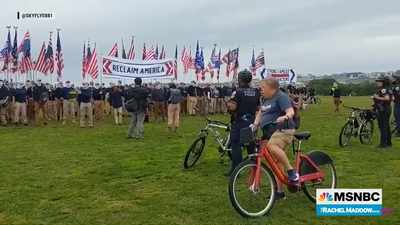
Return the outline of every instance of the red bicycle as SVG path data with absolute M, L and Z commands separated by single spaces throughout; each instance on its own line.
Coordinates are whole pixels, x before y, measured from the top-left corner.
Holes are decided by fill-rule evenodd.
M 254 137 L 250 127 L 251 138 L 253 139 L 247 143 L 255 144 L 255 152 L 249 156 L 250 159 L 239 164 L 233 171 L 229 181 L 229 197 L 232 204 L 236 211 L 244 217 L 250 217 L 254 218 L 266 215 L 272 210 L 275 200 L 277 188 L 276 179 L 274 175 L 287 187 L 290 193 L 296 193 L 303 190 L 305 194 L 312 202 L 316 203 L 317 199 L 316 195 L 316 191 L 311 191 L 311 187 L 336 189 L 337 182 L 336 171 L 330 156 L 321 151 L 311 151 L 306 154 L 301 154 L 301 144 L 303 140 L 308 140 L 311 136 L 311 132 L 303 132 L 295 133 L 294 136 L 298 142 L 297 149 L 295 149 L 295 139 L 292 144 L 296 161 L 295 168 L 299 175 L 298 183 L 290 183 L 288 178 L 279 168 L 277 163 L 264 143 L 268 136 L 266 129 L 262 129 L 263 133 L 262 137 Z M 238 181 L 244 181 L 244 192 L 246 196 L 243 201 L 240 201 L 241 194 Z M 257 204 L 249 200 L 248 193 L 251 194 L 252 199 L 261 195 L 261 203 Z M 324 184 L 328 183 L 327 175 L 332 175 L 331 182 L 328 186 L 320 187 Z M 270 187 L 265 189 L 271 193 L 262 195 L 262 192 L 269 182 Z M 256 210 L 245 209 L 247 203 L 250 207 L 259 206 Z M 275 126 L 277 122 L 272 122 L 265 125 L 264 128 L 268 127 Z M 270 167 L 267 167 L 261 160 L 265 158 Z M 248 167 L 251 171 L 243 174 L 240 173 Z M 329 172 L 322 172 L 324 166 L 328 166 Z M 266 176 L 260 175 L 262 171 Z M 263 182 L 263 186 L 261 186 L 261 179 Z

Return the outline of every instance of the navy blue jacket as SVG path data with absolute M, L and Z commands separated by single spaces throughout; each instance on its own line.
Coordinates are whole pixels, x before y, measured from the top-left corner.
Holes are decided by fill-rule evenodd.
M 109 92 L 109 100 L 110 106 L 112 106 L 114 108 L 119 108 L 123 106 L 121 93 L 118 91 L 111 90 L 113 91 Z
M 70 93 L 73 89 L 74 88 L 67 87 L 63 87 L 61 90 L 61 97 L 65 100 L 69 100 L 69 97 Z
M 89 103 L 91 102 L 92 94 L 92 90 L 90 89 L 81 89 L 80 91 L 82 92 L 79 94 L 80 100 L 80 102 L 85 103 Z

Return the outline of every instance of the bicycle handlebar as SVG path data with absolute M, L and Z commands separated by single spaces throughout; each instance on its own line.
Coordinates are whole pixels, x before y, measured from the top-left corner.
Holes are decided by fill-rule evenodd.
M 197 108 L 195 106 L 194 110 L 199 114 L 200 114 L 201 117 L 204 117 L 207 121 L 207 123 L 209 123 L 217 125 L 221 125 L 225 126 L 230 127 L 230 124 L 226 123 L 216 120 L 214 120 L 210 118 L 206 117 L 206 115 Z
M 360 108 L 347 106 L 343 104 L 343 107 L 347 109 L 349 109 L 355 111 L 359 111 L 368 110 L 364 108 Z

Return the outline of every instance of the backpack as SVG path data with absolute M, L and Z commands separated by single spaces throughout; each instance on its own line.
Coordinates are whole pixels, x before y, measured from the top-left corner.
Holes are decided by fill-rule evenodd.
M 171 94 L 170 95 L 169 100 L 172 104 L 176 104 L 180 103 L 180 102 L 182 98 L 180 91 L 175 89 L 176 90 L 171 90 Z
M 137 112 L 139 108 L 138 99 L 137 93 L 133 90 L 129 90 L 129 92 L 128 96 L 131 97 L 125 104 L 124 106 L 127 111 L 130 112 Z
M 290 99 L 292 106 L 294 110 L 294 114 L 293 118 L 292 118 L 295 124 L 295 128 L 296 130 L 299 129 L 300 125 L 300 114 L 296 104 L 292 99 Z M 276 99 L 274 100 L 278 101 L 279 96 L 283 93 L 280 91 L 279 92 L 276 96 Z

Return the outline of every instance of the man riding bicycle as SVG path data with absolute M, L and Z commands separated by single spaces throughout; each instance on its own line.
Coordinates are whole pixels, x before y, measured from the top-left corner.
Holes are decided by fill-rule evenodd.
M 296 171 L 290 164 L 288 157 L 286 156 L 285 149 L 293 140 L 295 131 L 295 124 L 292 118 L 295 114 L 290 98 L 284 93 L 279 90 L 279 83 L 274 77 L 269 77 L 261 81 L 262 94 L 264 98 L 259 112 L 256 117 L 254 124 L 250 125 L 255 131 L 259 125 L 264 130 L 263 124 L 264 125 L 272 121 L 276 121 L 277 125 L 271 128 L 267 128 L 267 132 L 270 136 L 267 146 L 269 150 L 277 162 L 281 170 L 286 169 L 287 171 L 290 182 L 294 183 L 298 181 L 299 175 Z M 280 199 L 284 199 L 285 195 L 283 191 L 283 184 L 277 177 L 277 189 L 276 198 Z

